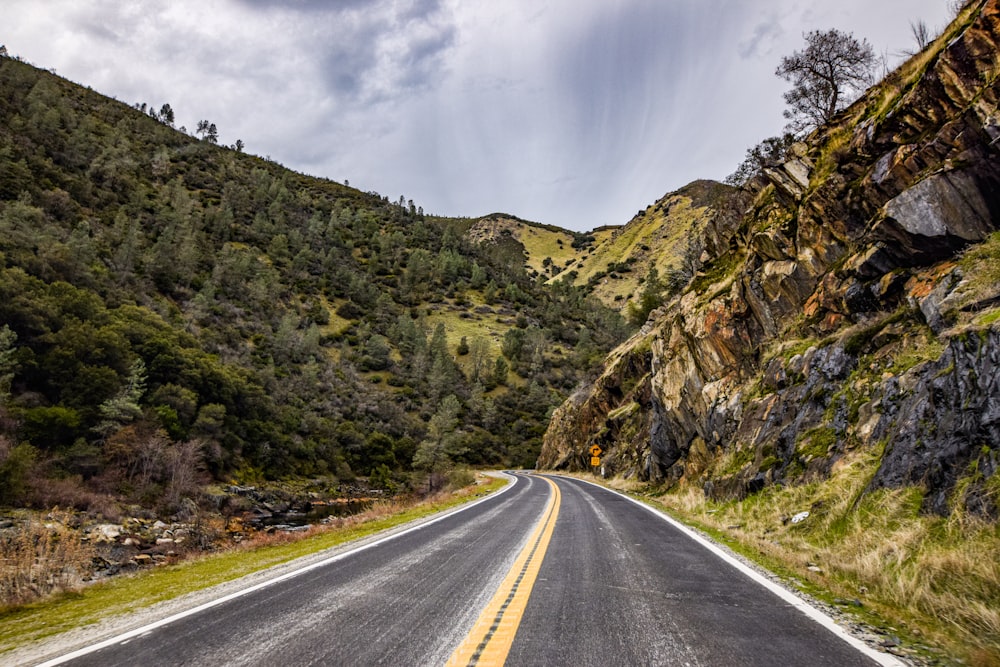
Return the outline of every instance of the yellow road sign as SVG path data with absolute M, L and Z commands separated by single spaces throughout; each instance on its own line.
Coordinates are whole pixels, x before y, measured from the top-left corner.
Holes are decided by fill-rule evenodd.
M 590 451 L 592 457 L 599 457 L 603 452 L 599 445 L 595 444 L 591 446 Z
M 591 457 L 591 466 L 595 467 L 600 466 L 601 462 L 601 461 L 600 457 L 596 456 L 592 456 L 594 457 Z

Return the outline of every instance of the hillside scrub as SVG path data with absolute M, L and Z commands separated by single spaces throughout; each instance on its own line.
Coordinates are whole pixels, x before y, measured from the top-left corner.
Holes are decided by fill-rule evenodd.
M 81 584 L 85 567 L 75 580 L 63 584 L 60 590 L 67 594 L 53 595 L 39 601 L 37 593 L 27 598 L 7 599 L 0 603 L 0 656 L 18 647 L 59 633 L 93 624 L 112 616 L 124 614 L 251 574 L 407 523 L 479 498 L 504 486 L 507 481 L 497 477 L 472 479 L 465 487 L 453 487 L 428 497 L 401 497 L 377 503 L 363 513 L 336 519 L 303 532 L 260 532 L 249 538 L 229 545 L 220 551 L 182 560 L 164 561 L 162 566 L 122 576 Z M 26 576 L 21 568 L 4 573 L 2 581 Z M 32 535 L 46 541 L 39 524 L 35 524 Z M 58 524 L 68 517 L 61 515 L 50 518 Z M 45 528 L 48 532 L 63 530 L 54 524 Z M 40 572 L 39 564 L 30 565 L 25 566 Z M 67 568 L 71 569 L 75 561 L 68 561 Z
M 378 483 L 404 491 L 425 483 L 412 459 L 442 398 L 453 394 L 459 405 L 451 465 L 533 465 L 549 413 L 587 373 L 586 360 L 606 352 L 629 332 L 621 317 L 570 285 L 542 286 L 524 273 L 521 247 L 507 242 L 473 244 L 464 236 L 473 221 L 426 216 L 419 207 L 293 172 L 271 161 L 189 136 L 172 128 L 162 114 L 149 115 L 9 57 L 0 57 L 0 303 L 0 435 L 18 446 L 0 449 L 1 504 L 45 508 L 56 505 L 113 514 L 115 504 L 139 504 L 169 517 L 190 500 L 208 508 L 201 490 L 211 480 L 245 483 L 293 477 L 321 477 L 345 483 L 377 473 Z M 533 343 L 512 357 L 502 357 L 499 342 L 506 331 L 520 325 Z M 456 355 L 464 335 L 471 354 Z

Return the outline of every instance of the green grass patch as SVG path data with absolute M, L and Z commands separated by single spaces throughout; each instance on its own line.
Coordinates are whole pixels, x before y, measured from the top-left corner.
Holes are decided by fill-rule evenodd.
M 994 232 L 983 242 L 972 246 L 963 254 L 959 262 L 966 283 L 960 289 L 963 296 L 962 302 L 963 306 L 987 299 L 996 295 L 1000 284 L 1000 232 Z M 993 322 L 1000 316 L 992 312 Z
M 329 318 L 328 323 L 320 327 L 320 331 L 326 335 L 338 336 L 343 333 L 354 324 L 352 321 L 344 318 L 337 314 L 337 309 L 347 301 L 344 299 L 337 299 L 332 302 L 321 295 L 318 297 L 321 301 L 322 305 L 327 311 Z
M 528 255 L 527 263 L 530 268 L 545 275 L 552 275 L 558 273 L 570 259 L 582 259 L 583 253 L 580 249 L 572 247 L 573 234 L 566 231 L 559 231 L 528 225 L 524 225 L 517 228 L 514 234 L 515 238 L 523 245 Z M 549 267 L 544 265 L 547 257 L 556 268 L 549 271 Z
M 796 442 L 796 453 L 808 461 L 815 458 L 823 458 L 829 455 L 830 450 L 835 446 L 838 441 L 838 435 L 834 428 L 827 427 L 819 427 L 810 430 L 803 434 Z
M 748 446 L 740 447 L 735 444 L 725 450 L 721 456 L 715 459 L 713 466 L 713 475 L 723 477 L 732 475 L 737 473 L 749 466 L 755 459 L 756 453 L 753 447 Z
M 984 327 L 989 326 L 1000 320 L 1000 308 L 998 308 L 978 315 L 974 322 L 975 325 Z
M 716 259 L 704 269 L 703 273 L 696 276 L 691 285 L 692 290 L 696 292 L 702 292 L 708 288 L 734 276 L 736 272 L 742 265 L 745 256 L 742 252 L 730 252 Z M 728 280 L 725 285 L 716 291 L 705 300 L 710 301 L 720 295 L 728 286 Z
M 463 336 L 471 346 L 474 337 L 482 337 L 489 345 L 489 353 L 493 359 L 501 353 L 501 342 L 503 334 L 511 328 L 512 324 L 500 322 L 513 317 L 489 313 L 469 315 L 474 308 L 486 305 L 481 292 L 469 291 L 464 294 L 471 305 L 466 307 L 457 307 L 453 308 L 446 304 L 442 308 L 430 311 L 424 320 L 429 331 L 433 331 L 438 323 L 444 324 L 448 346 L 454 353 Z M 457 357 L 456 361 L 467 373 L 472 358 L 466 355 Z
M 814 338 L 807 338 L 796 341 L 792 341 L 781 348 L 780 353 L 786 362 L 799 355 L 805 354 L 808 350 L 819 345 L 819 341 Z
M 921 340 L 915 345 L 906 345 L 893 357 L 893 362 L 888 371 L 895 375 L 899 375 L 921 364 L 939 360 L 944 352 L 944 346 L 936 337 Z M 909 344 L 910 339 L 906 339 Z
M 611 411 L 607 417 L 607 421 L 614 421 L 630 415 L 640 408 L 639 404 L 633 401 L 631 401 Z
M 342 528 L 323 530 L 302 539 L 250 550 L 238 549 L 194 559 L 129 576 L 111 579 L 55 599 L 0 612 L 0 657 L 5 652 L 65 631 L 94 624 L 111 616 L 126 614 L 186 594 L 239 578 L 305 556 L 386 530 L 443 511 L 493 492 L 507 484 L 504 478 L 491 478 L 486 484 L 452 494 L 446 498 L 420 504 Z

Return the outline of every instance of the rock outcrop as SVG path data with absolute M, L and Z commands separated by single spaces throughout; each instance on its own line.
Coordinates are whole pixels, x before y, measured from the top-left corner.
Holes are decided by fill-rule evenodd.
M 755 198 L 735 226 L 709 245 L 705 264 L 680 294 L 651 316 L 641 331 L 610 355 L 598 380 L 579 390 L 554 414 L 538 464 L 540 468 L 587 469 L 591 445 L 601 445 L 605 472 L 670 483 L 682 480 L 699 484 L 714 498 L 740 497 L 769 485 L 823 477 L 845 453 L 864 449 L 881 458 L 869 488 L 923 485 L 927 511 L 948 512 L 957 480 L 967 478 L 962 501 L 980 513 L 997 515 L 989 495 L 975 492 L 997 469 L 1000 438 L 1000 216 L 1000 9 L 996 0 L 981 0 L 966 9 L 940 39 L 879 84 L 832 123 L 794 147 L 788 163 L 766 170 L 749 185 Z

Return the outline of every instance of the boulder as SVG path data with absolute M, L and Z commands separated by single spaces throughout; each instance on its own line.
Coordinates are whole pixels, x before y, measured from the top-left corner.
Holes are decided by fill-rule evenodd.
M 116 524 L 99 524 L 90 528 L 88 532 L 91 542 L 98 543 L 108 543 L 116 541 L 123 531 L 123 527 Z

